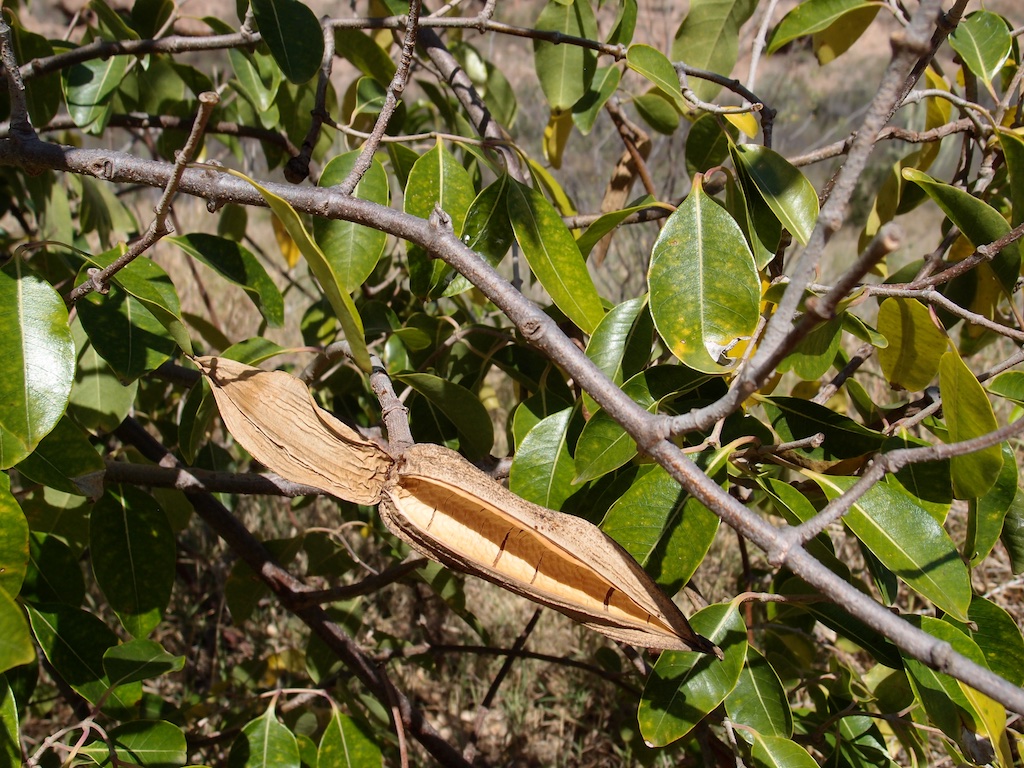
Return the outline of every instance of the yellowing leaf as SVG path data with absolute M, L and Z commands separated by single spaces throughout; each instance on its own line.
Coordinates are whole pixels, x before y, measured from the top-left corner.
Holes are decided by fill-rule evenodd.
M 543 148 L 545 157 L 553 168 L 561 169 L 562 156 L 573 128 L 573 114 L 568 111 L 560 112 L 552 110 L 549 120 L 544 132 Z
M 883 373 L 893 388 L 920 391 L 928 385 L 938 372 L 940 359 L 947 346 L 946 336 L 933 320 L 927 308 L 918 301 L 910 299 L 888 298 L 881 304 L 878 317 L 878 330 L 889 342 L 888 346 L 877 351 Z

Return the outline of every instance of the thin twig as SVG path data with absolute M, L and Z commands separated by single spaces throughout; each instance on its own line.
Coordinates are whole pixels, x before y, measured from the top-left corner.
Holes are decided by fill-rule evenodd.
M 34 139 L 36 135 L 31 123 L 28 108 L 25 87 L 20 68 L 14 53 L 13 31 L 4 19 L 0 18 L 0 61 L 3 65 L 10 103 L 10 120 L 11 132 L 15 137 L 22 138 Z

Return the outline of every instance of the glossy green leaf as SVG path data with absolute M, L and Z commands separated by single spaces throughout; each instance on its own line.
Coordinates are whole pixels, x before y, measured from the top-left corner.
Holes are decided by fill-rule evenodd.
M 599 323 L 587 345 L 586 354 L 598 368 L 615 383 L 619 384 L 644 368 L 650 359 L 653 334 L 653 323 L 646 308 L 647 295 L 634 299 L 628 300 L 612 308 Z M 590 413 L 596 412 L 599 407 L 589 394 L 584 393 L 584 403 Z
M 0 271 L 0 356 L 5 362 L 4 374 L 0 379 L 0 469 L 7 469 L 26 457 L 56 425 L 67 406 L 74 375 L 75 351 L 64 302 L 52 287 L 28 271 L 20 258 L 16 258 Z
M 788 12 L 770 34 L 767 45 L 767 52 L 771 54 L 794 39 L 824 31 L 841 20 L 845 16 L 866 8 L 871 8 L 873 4 L 860 0 L 806 0 Z
M 267 56 L 232 48 L 227 52 L 235 78 L 231 83 L 232 87 L 236 88 L 261 116 L 266 116 L 278 120 L 280 116 L 274 102 L 281 80 L 281 71 L 276 65 L 259 67 L 257 63 L 269 60 Z
M 164 326 L 146 307 L 142 302 L 118 288 L 113 288 L 104 296 L 93 291 L 76 304 L 79 318 L 95 351 L 109 364 L 123 384 L 130 384 L 164 362 L 179 348 Z
M 139 489 L 129 486 L 122 486 L 109 491 L 93 508 L 90 519 L 90 545 L 93 571 L 97 581 L 125 629 L 135 637 L 145 637 L 156 627 L 169 600 L 174 580 L 176 549 L 174 535 L 165 515 L 152 497 Z
M 124 19 L 103 0 L 89 0 L 88 6 L 96 15 L 101 27 L 116 40 L 139 40 L 140 36 L 135 30 L 128 26 Z
M 337 316 L 351 349 L 354 361 L 365 373 L 370 371 L 369 353 L 366 347 L 362 322 L 351 296 L 343 287 L 342 276 L 335 271 L 335 265 L 331 263 L 310 236 L 299 215 L 286 200 L 272 193 L 248 177 L 236 171 L 229 171 L 234 175 L 247 181 L 258 191 L 286 229 L 301 251 Z
M 772 427 L 783 442 L 790 442 L 807 438 L 819 433 L 824 434 L 824 440 L 819 448 L 799 450 L 800 454 L 810 459 L 827 461 L 859 457 L 879 449 L 884 441 L 884 435 L 869 429 L 847 417 L 818 404 L 797 398 L 785 397 L 772 397 L 764 400 L 764 406 Z
M 984 389 L 957 353 L 951 350 L 943 354 L 940 364 L 940 385 L 944 406 L 943 410 L 950 443 L 965 441 L 995 431 L 998 427 L 992 408 Z M 999 444 L 972 453 L 951 457 L 952 484 L 955 496 L 961 499 L 969 499 L 984 496 L 995 482 L 1003 465 L 1003 456 Z
M 191 342 L 182 320 L 180 302 L 174 286 L 166 272 L 149 258 L 137 258 L 120 270 L 111 278 L 111 282 L 136 299 L 155 317 L 159 320 L 181 349 L 187 354 L 192 354 Z M 110 265 L 121 255 L 122 251 L 120 247 L 101 254 L 86 254 L 86 259 L 96 267 L 104 268 Z
M 251 7 L 263 40 L 287 79 L 296 84 L 304 83 L 316 75 L 320 67 L 324 51 L 323 33 L 316 15 L 304 4 L 298 0 L 251 0 Z
M 117 636 L 100 618 L 89 612 L 61 604 L 52 604 L 38 607 L 28 606 L 28 613 L 33 634 L 55 672 L 70 686 L 92 704 L 97 704 L 108 690 L 109 681 L 103 669 L 103 654 L 110 648 L 118 644 Z M 107 700 L 113 705 L 124 708 L 133 705 L 141 695 L 141 684 L 133 683 L 113 690 Z
M 790 739 L 778 736 L 758 734 L 755 739 L 751 754 L 754 765 L 758 768 L 818 768 L 818 764 L 804 748 Z
M 134 402 L 139 385 L 136 380 L 126 386 L 119 381 L 113 370 L 95 350 L 80 322 L 76 321 L 71 326 L 75 346 L 79 350 L 74 382 L 70 395 L 68 411 L 79 425 L 97 434 L 111 433 L 128 414 Z
M 1006 398 L 1020 405 L 1024 405 L 1024 372 L 1016 371 L 1006 371 L 999 374 L 987 382 L 986 387 L 990 393 Z
M 21 508 L 10 491 L 10 479 L 6 473 L 0 473 L 0 591 L 7 593 L 11 598 L 17 597 L 24 581 L 29 560 L 29 525 Z
M 560 509 L 563 503 L 575 490 L 572 485 L 574 469 L 567 442 L 574 409 L 567 408 L 544 418 L 535 425 L 519 443 L 510 469 L 509 488 L 517 495 L 542 506 L 556 510 Z
M 467 211 L 463 231 L 463 239 L 467 246 L 483 257 L 485 261 L 493 267 L 499 264 L 515 239 L 508 213 L 506 200 L 507 176 L 503 176 L 483 189 L 475 198 Z M 449 297 L 464 292 L 473 286 L 468 279 L 449 268 L 441 280 L 442 296 Z
M 1024 640 L 1015 619 L 1003 608 L 991 601 L 979 595 L 974 595 L 968 614 L 971 624 L 960 628 L 968 631 L 981 650 L 989 668 L 1014 685 L 1024 685 Z
M 85 593 L 85 585 L 81 567 L 78 560 L 69 547 L 56 535 L 48 535 L 33 530 L 29 539 L 29 561 L 19 596 L 22 601 L 34 604 L 62 602 L 77 608 L 81 603 Z
M 278 721 L 272 707 L 262 715 L 246 724 L 232 745 L 227 762 L 227 768 L 300 768 L 299 751 L 295 737 L 292 732 Z
M 906 167 L 902 173 L 904 178 L 920 186 L 972 243 L 976 248 L 992 242 L 1009 232 L 1010 226 L 1001 214 L 985 202 L 956 187 L 938 182 L 920 171 Z M 1006 291 L 1012 292 L 1021 268 L 1021 251 L 1019 241 L 1005 246 L 990 262 L 990 268 Z
M 6 671 L 14 667 L 30 663 L 35 659 L 35 651 L 23 610 L 5 590 L 0 589 L 0 672 Z
M 345 291 L 352 292 L 358 290 L 376 267 L 387 241 L 387 235 L 383 232 L 352 222 L 315 217 L 313 221 L 313 236 L 328 260 L 332 263 Z M 375 159 L 352 193 L 354 197 L 385 205 L 389 203 L 390 195 L 386 173 L 382 165 Z M 331 187 L 342 183 L 352 169 L 360 153 L 358 149 L 331 159 L 322 172 L 318 183 L 319 187 Z
M 80 495 L 95 499 L 103 494 L 103 477 L 106 469 L 103 460 L 89 441 L 87 436 L 69 417 L 63 417 L 50 433 L 43 439 L 32 453 L 17 465 L 18 471 L 33 481 L 68 493 Z
M 937 461 L 912 463 L 892 475 L 887 476 L 886 481 L 892 486 L 897 487 L 911 496 L 915 502 L 924 508 L 941 524 L 945 521 L 953 498 L 949 459 L 944 459 Z M 897 449 L 926 447 L 931 443 L 902 434 L 887 439 L 882 448 L 883 452 Z
M 627 550 L 668 593 L 673 594 L 686 584 L 703 560 L 713 541 L 719 525 L 719 518 L 690 496 L 659 466 L 641 477 L 612 505 L 601 524 L 601 528 Z
M 844 320 L 844 314 L 840 314 L 816 327 L 801 340 L 796 347 L 779 365 L 779 372 L 791 371 L 805 381 L 815 381 L 822 377 L 833 365 L 840 346 Z
M 672 64 L 666 56 L 655 48 L 645 44 L 634 44 L 629 47 L 626 60 L 628 67 L 648 80 L 675 104 L 679 111 L 684 112 L 689 108 L 681 93 L 680 81 Z
M 972 73 L 990 84 L 1011 52 L 1012 42 L 1010 31 L 1002 17 L 994 13 L 982 10 L 970 14 L 959 23 L 949 36 L 949 43 Z
M 60 107 L 62 99 L 61 81 L 59 72 L 52 72 L 46 75 L 34 77 L 25 83 L 27 105 L 31 122 L 36 126 L 46 125 L 56 114 Z M 15 31 L 14 44 L 17 61 L 26 63 L 36 59 L 40 59 L 55 55 L 53 47 L 44 36 L 27 31 L 15 19 L 11 19 L 11 25 Z
M 1008 509 L 1004 518 L 1003 526 L 1000 537 L 1010 559 L 1011 570 L 1016 575 L 1024 572 L 1024 491 L 1018 488 L 1013 501 Z
M 740 29 L 753 13 L 757 6 L 757 0 L 693 0 L 689 5 L 687 14 L 675 35 L 670 54 L 671 61 L 683 61 L 692 66 L 713 71 L 722 75 L 730 75 L 737 60 Z M 691 77 L 690 86 L 702 100 L 711 101 L 718 93 L 722 86 L 706 81 Z
M 365 75 L 385 81 L 390 80 L 395 74 L 397 66 L 389 54 L 370 36 L 356 29 L 348 29 L 341 27 L 334 28 L 336 54 L 348 60 Z
M 1024 221 L 1024 138 L 1015 132 L 997 129 L 996 134 L 1003 152 L 1009 183 L 1009 194 L 1012 208 L 1011 225 L 1016 226 Z
M 924 390 L 938 373 L 940 360 L 947 347 L 947 339 L 944 332 L 936 323 L 927 307 L 914 299 L 888 298 L 881 303 L 878 315 L 878 330 L 889 341 L 888 346 L 878 351 L 878 358 L 884 375 L 892 388 L 916 392 Z
M 764 736 L 788 738 L 793 732 L 792 715 L 786 692 L 775 670 L 764 656 L 752 646 L 748 646 L 744 665 L 735 688 L 729 693 L 725 700 L 726 711 L 733 722 L 748 726 Z
M 123 56 L 111 56 L 105 59 L 92 59 L 74 65 L 62 71 L 62 84 L 69 116 L 76 125 L 92 133 L 100 133 L 105 127 L 110 113 L 109 98 L 120 85 L 125 75 L 129 57 Z
M 743 174 L 736 174 L 735 179 L 730 175 L 726 183 L 726 207 L 739 225 L 754 255 L 756 267 L 764 271 L 774 258 L 781 243 L 782 233 L 782 225 L 757 191 L 748 177 Z
M 515 236 L 532 271 L 558 308 L 584 332 L 591 335 L 603 317 L 604 309 L 575 241 L 556 210 L 541 193 L 510 178 L 508 182 L 507 197 L 508 213 Z
M 337 766 L 337 768 L 380 768 L 382 761 L 380 748 L 358 723 L 335 708 L 332 708 L 332 714 L 321 738 L 318 753 L 318 761 L 320 766 Z
M 623 209 L 603 214 L 586 229 L 576 240 L 577 246 L 586 260 L 592 250 L 602 238 L 617 227 L 622 221 L 633 213 L 653 207 L 657 203 L 652 196 L 646 195 Z
M 281 293 L 262 265 L 252 253 L 239 243 L 231 239 L 203 233 L 195 233 L 191 235 L 167 237 L 165 241 L 176 245 L 189 255 L 215 270 L 223 277 L 242 288 L 271 327 L 280 327 L 284 321 L 284 303 Z
M 8 681 L 4 675 L 0 673 L 0 768 L 16 768 L 22 765 L 22 749 L 20 739 L 20 729 L 17 703 Z
M 766 147 L 748 144 L 731 145 L 731 153 L 738 170 L 746 176 L 781 223 L 801 244 L 806 245 L 814 228 L 819 211 L 818 196 L 813 186 L 800 170 L 793 166 L 781 155 Z
M 572 118 L 577 129 L 585 136 L 590 133 L 602 109 L 618 88 L 621 77 L 620 69 L 615 66 L 606 66 L 597 69 L 587 92 L 573 105 Z M 627 1 L 635 4 L 636 0 Z
M 109 766 L 110 747 L 114 750 L 120 765 L 136 765 L 148 768 L 174 768 L 185 764 L 189 756 L 185 734 L 181 728 L 167 721 L 139 719 L 129 721 L 107 731 L 109 742 L 97 741 L 83 748 L 80 753 L 93 759 L 101 766 Z
M 947 533 L 928 512 L 913 502 L 910 497 L 883 484 L 874 486 L 857 501 L 843 519 L 847 526 L 883 564 L 910 586 L 947 613 L 961 620 L 965 620 L 972 595 L 969 573 Z M 809 474 L 830 500 L 838 498 L 857 482 L 857 478 Z
M 410 373 L 408 374 L 396 374 L 393 378 L 408 385 L 441 411 L 455 426 L 459 433 L 461 450 L 471 458 L 479 458 L 488 454 L 493 446 L 493 427 L 488 413 L 477 395 L 463 386 L 431 374 Z
M 971 567 L 977 567 L 989 554 L 999 539 L 1007 512 L 1014 499 L 1018 489 L 1018 469 L 1014 452 L 1008 443 L 1002 443 L 1003 465 L 999 474 L 991 489 L 984 496 L 969 501 L 968 510 L 968 524 L 963 553 Z
M 814 33 L 812 40 L 812 46 L 819 64 L 824 65 L 830 63 L 844 53 L 858 41 L 874 20 L 881 8 L 881 4 L 863 4 L 842 15 L 831 25 L 822 31 Z
M 735 345 L 753 334 L 759 318 L 760 284 L 753 258 L 741 231 L 729 214 L 703 190 L 701 179 L 696 177 L 688 197 L 666 222 L 653 248 L 648 276 L 650 310 L 657 330 L 674 354 L 687 366 L 706 373 L 723 373 L 736 364 L 727 354 Z
M 562 45 L 540 40 L 534 40 L 534 64 L 543 91 L 553 111 L 568 110 L 585 94 L 593 79 L 596 68 L 597 55 L 594 51 L 575 45 Z M 594 40 L 599 38 L 596 19 L 588 0 L 549 0 L 533 26 L 539 30 Z
M 641 118 L 656 131 L 665 135 L 672 135 L 678 129 L 680 121 L 679 113 L 670 99 L 662 94 L 660 90 L 652 88 L 651 90 L 634 98 L 633 104 Z
M 703 113 L 690 127 L 684 151 L 687 171 L 691 177 L 698 173 L 705 173 L 712 168 L 722 164 L 728 157 L 730 136 L 735 139 L 739 131 L 726 122 L 724 129 L 716 115 Z
M 461 237 L 467 213 L 475 198 L 475 193 L 471 177 L 464 167 L 439 139 L 434 147 L 419 158 L 410 172 L 404 200 L 404 209 L 406 213 L 429 220 L 438 205 L 451 219 L 452 231 Z M 438 286 L 450 267 L 442 261 L 432 257 L 420 246 L 408 243 L 410 284 L 414 293 L 423 296 L 440 293 Z
M 667 745 L 685 736 L 708 714 L 718 706 L 735 687 L 743 665 L 747 649 L 746 628 L 735 605 L 714 604 L 693 615 L 690 620 L 694 630 L 719 646 L 724 653 L 724 661 L 719 661 L 710 655 L 693 652 L 666 651 L 661 654 L 643 691 L 638 712 L 640 731 L 647 744 L 655 747 Z
M 113 684 L 117 685 L 140 681 L 183 669 L 185 660 L 185 656 L 175 656 L 167 652 L 159 642 L 146 639 L 134 639 L 128 642 L 109 648 L 105 653 L 103 659 L 104 670 Z
M 613 28 L 606 43 L 614 45 L 620 44 L 627 45 L 631 42 L 635 29 L 638 12 L 638 5 L 637 0 L 623 0 L 619 4 L 619 8 Z

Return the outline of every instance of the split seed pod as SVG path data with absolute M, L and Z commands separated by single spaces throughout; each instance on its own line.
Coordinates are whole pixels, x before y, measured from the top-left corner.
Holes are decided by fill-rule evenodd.
M 281 372 L 270 373 L 221 358 L 196 358 L 196 363 L 210 380 L 226 426 L 238 442 L 267 467 L 287 479 L 316 487 L 340 498 L 363 504 L 379 503 L 382 520 L 394 534 L 429 557 L 449 567 L 475 575 L 560 612 L 613 639 L 655 649 L 699 651 L 722 657 L 719 648 L 694 632 L 678 607 L 664 594 L 632 556 L 597 527 L 580 518 L 541 507 L 516 496 L 453 451 L 433 444 L 412 445 L 396 459 L 318 407 L 301 381 Z

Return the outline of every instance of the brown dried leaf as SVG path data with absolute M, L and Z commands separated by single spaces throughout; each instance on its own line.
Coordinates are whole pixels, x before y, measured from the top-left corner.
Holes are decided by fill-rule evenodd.
M 379 447 L 316 405 L 307 387 L 299 379 L 280 371 L 268 372 L 224 358 L 200 357 L 193 360 L 210 382 L 222 417 L 229 432 L 255 458 L 271 470 L 291 481 L 313 486 L 342 499 L 361 504 L 378 504 L 393 460 Z
M 508 590 L 555 609 L 613 639 L 645 647 L 669 650 L 693 650 L 720 655 L 717 647 L 693 631 L 682 613 L 626 551 L 598 528 L 581 518 L 543 508 L 515 496 L 453 451 L 437 445 L 419 444 L 407 449 L 398 460 L 398 483 L 387 486 L 380 505 L 381 517 L 393 532 L 412 546 L 448 566 L 484 578 Z

